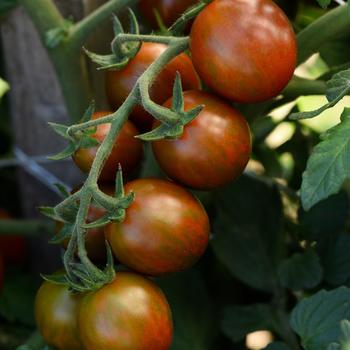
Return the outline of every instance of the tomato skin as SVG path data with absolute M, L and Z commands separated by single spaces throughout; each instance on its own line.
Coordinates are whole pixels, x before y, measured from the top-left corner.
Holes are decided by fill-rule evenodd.
M 139 133 L 131 122 L 127 121 L 124 125 L 115 142 L 115 144 L 109 157 L 103 169 L 99 179 L 102 181 L 114 181 L 118 167 L 119 162 L 122 167 L 124 175 L 130 174 L 140 164 L 143 154 L 143 146 L 141 141 L 135 138 Z M 93 148 L 79 149 L 74 153 L 73 158 L 76 165 L 84 172 L 89 172 L 95 157 L 98 147 L 91 147 Z M 97 126 L 96 134 L 90 135 L 101 143 L 104 139 L 110 130 L 110 124 L 102 124 Z M 103 111 L 94 113 L 92 119 L 97 119 L 112 113 L 112 112 Z
M 111 223 L 105 227 L 106 236 L 117 259 L 127 266 L 143 274 L 155 276 L 184 270 L 195 264 L 202 255 L 207 247 L 209 236 L 209 219 L 200 202 L 190 193 L 181 187 L 169 181 L 149 178 L 150 179 L 139 179 L 128 183 L 125 187 L 126 194 L 132 191 L 136 194 L 134 201 L 126 211 L 126 216 L 124 221 L 120 223 Z
M 88 229 L 86 233 L 85 243 L 88 256 L 91 260 L 97 263 L 102 263 L 106 262 L 106 249 L 104 229 L 105 228 L 101 227 L 97 228 Z M 90 223 L 99 219 L 105 214 L 105 210 L 94 206 L 90 206 L 87 217 L 87 223 Z M 112 196 L 114 193 L 114 187 L 109 183 L 99 183 L 99 188 L 105 193 Z M 58 233 L 61 228 L 63 227 L 63 223 L 59 222 L 56 222 L 56 232 Z M 66 249 L 68 245 L 69 241 L 68 239 L 62 242 L 62 246 Z M 75 189 L 71 192 L 73 193 L 80 189 L 80 186 Z
M 24 237 L 20 235 L 5 235 L 1 234 L 0 237 L 0 254 L 2 254 L 4 261 L 9 264 L 22 264 L 26 257 L 26 243 Z M 11 215 L 6 211 L 0 208 L 0 219 L 12 219 Z
M 174 180 L 193 189 L 208 190 L 222 186 L 232 181 L 242 174 L 249 160 L 251 152 L 251 137 L 248 124 L 240 113 L 221 99 L 213 95 L 199 91 L 189 91 L 184 93 L 185 110 L 189 110 L 199 105 L 206 105 L 201 113 L 190 123 L 185 126 L 183 135 L 175 140 L 163 140 L 152 143 L 153 151 L 158 163 L 168 176 Z M 171 106 L 172 100 L 165 102 L 166 107 Z
M 296 38 L 293 29 L 283 11 L 272 0 L 213 0 L 198 16 L 193 24 L 190 37 L 191 41 L 190 45 L 194 66 L 205 83 L 220 95 L 237 102 L 246 103 L 252 103 L 268 100 L 278 95 L 288 83 L 294 72 L 296 64 L 297 52 Z
M 171 345 L 173 330 L 171 311 L 168 303 L 162 291 L 151 281 L 144 277 L 134 273 L 126 272 L 119 272 L 112 283 L 104 286 L 98 291 L 87 294 L 81 301 L 78 316 L 79 330 L 84 347 L 87 350 L 168 350 Z
M 198 0 L 142 0 L 139 2 L 139 6 L 141 14 L 154 28 L 157 28 L 157 22 L 154 10 L 155 9 L 157 10 L 165 25 L 168 27 L 172 24 L 191 6 L 198 2 Z
M 119 71 L 107 71 L 106 76 L 106 93 L 110 104 L 113 109 L 117 109 L 122 104 L 133 88 L 137 80 L 148 67 L 167 49 L 166 45 L 155 43 L 143 43 L 140 50 L 137 54 L 128 64 L 125 68 Z M 163 104 L 166 100 L 172 96 L 173 86 L 177 70 L 181 74 L 183 87 L 184 90 L 200 88 L 200 82 L 191 60 L 186 54 L 181 54 L 168 63 L 168 64 L 161 72 L 152 86 L 150 90 L 151 99 L 158 104 Z M 136 106 L 133 112 L 131 113 L 130 118 L 141 131 L 146 131 L 151 129 L 153 121 L 153 117 L 149 114 L 140 106 Z
M 35 305 L 35 317 L 38 328 L 46 343 L 58 350 L 83 350 L 79 337 L 77 321 L 77 315 L 79 303 L 82 295 L 69 293 L 67 286 L 59 285 L 45 281 L 39 289 L 36 296 Z

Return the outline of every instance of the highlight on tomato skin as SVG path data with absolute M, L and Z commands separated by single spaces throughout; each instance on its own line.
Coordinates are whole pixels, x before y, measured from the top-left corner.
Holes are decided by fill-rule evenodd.
M 173 336 L 173 325 L 170 307 L 166 298 L 161 290 L 156 284 L 145 277 L 131 272 L 117 272 L 116 276 L 114 281 L 95 292 L 89 293 L 82 299 L 79 310 L 78 317 L 79 332 L 85 349 L 92 350 L 169 350 Z
M 106 72 L 106 94 L 111 107 L 115 110 L 120 107 L 133 88 L 137 80 L 148 67 L 167 49 L 167 45 L 156 43 L 148 43 L 144 42 L 135 57 L 131 59 L 127 66 L 119 71 L 115 70 Z M 163 104 L 166 100 L 172 96 L 175 77 L 178 71 L 181 75 L 183 90 L 196 89 L 200 89 L 200 81 L 189 56 L 184 53 L 182 53 L 169 62 L 164 69 L 160 72 L 150 90 L 150 96 L 153 101 L 158 104 Z M 140 131 L 150 131 L 154 118 L 149 114 L 140 106 L 136 106 L 131 114 L 129 119 L 133 122 Z
M 136 197 L 126 212 L 125 221 L 108 224 L 105 229 L 107 239 L 115 255 L 120 262 L 132 269 L 143 274 L 155 276 L 172 273 L 184 270 L 194 265 L 203 254 L 207 246 L 209 238 L 209 219 L 205 210 L 199 201 L 188 191 L 174 183 L 165 180 L 150 178 L 134 180 L 126 184 L 125 193 L 134 192 Z
M 191 6 L 197 3 L 197 0 L 141 0 L 139 3 L 139 7 L 141 15 L 144 18 L 151 24 L 154 29 L 158 28 L 158 25 L 155 13 L 157 11 L 164 25 L 168 27 L 172 24 Z
M 82 294 L 74 294 L 69 291 L 67 286 L 55 284 L 45 281 L 38 290 L 35 301 L 35 317 L 37 326 L 41 334 L 47 345 L 52 346 L 58 350 L 83 350 L 85 349 L 81 343 L 78 329 L 77 318 L 78 309 Z
M 101 181 L 114 181 L 115 179 L 119 164 L 122 166 L 124 176 L 130 175 L 140 164 L 143 156 L 143 146 L 142 141 L 134 137 L 140 133 L 131 122 L 127 121 L 123 126 L 115 141 L 115 143 L 111 153 L 104 166 L 99 179 Z M 99 146 L 96 147 L 79 149 L 74 153 L 72 157 L 75 163 L 83 172 L 88 173 L 95 158 Z M 107 135 L 110 129 L 110 124 L 102 124 L 97 126 L 96 134 L 90 135 L 101 143 Z M 92 119 L 97 119 L 113 113 L 108 111 L 100 111 L 93 114 Z
M 249 125 L 240 112 L 230 106 L 227 102 L 212 94 L 199 91 L 185 91 L 184 96 L 185 110 L 190 110 L 199 105 L 204 105 L 204 109 L 195 119 L 184 127 L 183 135 L 174 140 L 161 140 L 152 143 L 154 155 L 163 171 L 173 180 L 188 187 L 199 190 L 211 190 L 227 184 L 238 178 L 243 172 L 250 158 L 252 146 Z M 170 107 L 173 99 L 169 99 L 163 106 Z
M 190 48 L 194 65 L 198 73 L 205 83 L 218 94 L 239 103 L 252 103 L 265 101 L 277 96 L 284 88 L 292 77 L 296 66 L 297 54 L 297 46 L 295 34 L 289 20 L 280 8 L 271 0 L 214 0 L 197 16 L 192 27 L 190 37 Z

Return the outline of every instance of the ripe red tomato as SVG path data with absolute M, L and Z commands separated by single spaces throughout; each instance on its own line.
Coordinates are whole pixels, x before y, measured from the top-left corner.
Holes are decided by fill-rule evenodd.
M 104 229 L 105 228 L 101 227 L 99 228 L 87 229 L 85 243 L 88 256 L 92 261 L 101 263 L 106 261 L 106 249 Z M 105 214 L 105 210 L 94 206 L 90 206 L 87 217 L 87 223 L 90 223 L 99 219 Z M 114 191 L 114 187 L 108 183 L 100 183 L 99 186 L 101 190 L 105 193 L 109 195 L 113 195 Z M 57 233 L 63 227 L 63 223 L 58 222 L 56 223 Z M 64 248 L 67 248 L 69 241 L 68 239 L 64 241 L 63 240 L 62 244 Z M 75 189 L 71 192 L 74 193 Z
M 209 219 L 200 202 L 190 193 L 181 187 L 169 181 L 149 178 L 150 179 L 139 179 L 126 184 L 125 189 L 126 193 L 133 191 L 136 197 L 126 212 L 125 220 L 120 223 L 111 223 L 105 227 L 106 235 L 114 253 L 120 262 L 137 271 L 147 275 L 158 275 L 180 271 L 192 266 L 201 256 L 207 247 L 209 236 Z
M 251 153 L 251 137 L 248 124 L 240 113 L 218 97 L 199 91 L 189 91 L 184 93 L 185 109 L 189 110 L 201 104 L 206 106 L 193 121 L 185 126 L 183 135 L 175 140 L 160 140 L 152 144 L 155 157 L 162 168 L 170 178 L 187 186 L 195 189 L 206 190 L 213 189 L 226 184 L 232 181 L 241 175 L 247 164 Z M 171 106 L 172 101 L 168 100 L 164 106 Z
M 134 273 L 126 272 L 119 272 L 112 283 L 104 286 L 98 291 L 87 294 L 81 301 L 78 316 L 79 329 L 83 345 L 88 350 L 168 350 L 171 344 L 173 329 L 170 307 L 162 291 L 151 281 L 144 277 Z
M 167 46 L 162 44 L 154 43 L 143 43 L 140 50 L 137 54 L 128 64 L 125 68 L 119 71 L 108 71 L 106 75 L 106 91 L 108 99 L 112 108 L 117 109 L 124 101 L 131 91 L 137 80 L 148 67 L 166 50 Z M 150 91 L 150 95 L 153 101 L 159 104 L 163 103 L 172 96 L 173 86 L 177 70 L 181 74 L 183 87 L 184 90 L 195 89 L 200 89 L 200 82 L 191 60 L 186 54 L 180 54 L 171 61 L 161 72 L 158 76 Z M 138 105 L 132 113 L 130 117 L 137 127 L 143 131 L 150 130 L 152 126 L 153 118 Z
M 119 163 L 121 164 L 124 174 L 127 175 L 131 173 L 139 164 L 143 155 L 143 146 L 141 141 L 134 137 L 139 134 L 137 130 L 131 122 L 127 121 L 124 125 L 115 142 L 115 144 L 109 157 L 104 167 L 100 176 L 100 180 L 113 180 L 114 182 Z M 73 159 L 77 166 L 84 172 L 89 172 L 90 169 L 95 157 L 98 147 L 91 147 L 93 148 L 80 149 L 75 152 L 73 156 Z M 96 133 L 91 136 L 101 142 L 102 142 L 110 130 L 110 124 L 102 124 L 97 127 Z M 112 113 L 113 112 L 96 112 L 91 119 L 97 119 Z
M 198 0 L 142 0 L 139 2 L 139 6 L 141 14 L 154 28 L 157 28 L 157 22 L 154 10 L 158 11 L 159 14 L 163 22 L 167 27 L 174 23 L 188 8 L 198 2 Z
M 249 103 L 264 101 L 277 96 L 287 84 L 291 78 L 295 69 L 297 53 L 296 38 L 288 19 L 280 8 L 272 0 L 213 0 L 198 16 L 194 22 L 191 32 L 191 52 L 194 65 L 200 76 L 206 84 L 219 94 L 236 102 Z
M 6 235 L 0 234 L 0 253 L 2 254 L 4 262 L 11 264 L 18 264 L 22 263 L 25 259 L 26 255 L 26 245 L 24 237 L 20 235 Z M 0 219 L 12 219 L 11 215 L 6 211 L 0 208 Z
M 3 284 L 4 269 L 3 258 L 1 254 L 0 257 L 0 291 L 1 291 Z
M 82 350 L 84 349 L 80 341 L 77 322 L 77 313 L 81 295 L 69 292 L 67 287 L 62 285 L 53 284 L 45 281 L 37 292 L 35 303 L 35 312 L 36 322 L 39 330 L 46 343 L 58 350 Z

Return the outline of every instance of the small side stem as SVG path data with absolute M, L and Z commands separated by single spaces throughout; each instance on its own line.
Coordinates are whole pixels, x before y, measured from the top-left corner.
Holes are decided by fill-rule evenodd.
M 114 42 L 120 45 L 121 44 L 127 42 L 140 42 L 138 41 L 147 42 L 160 43 L 168 45 L 174 42 L 174 37 L 170 36 L 165 36 L 145 35 L 125 34 L 119 34 L 114 40 Z

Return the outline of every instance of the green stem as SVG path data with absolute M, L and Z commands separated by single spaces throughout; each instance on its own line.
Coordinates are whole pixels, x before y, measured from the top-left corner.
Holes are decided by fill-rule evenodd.
M 348 10 L 348 6 L 338 6 L 338 7 L 330 11 L 326 14 L 315 21 L 298 34 L 297 38 L 299 51 L 298 54 L 298 64 L 302 63 L 306 60 L 313 54 L 319 51 L 320 48 L 325 44 L 344 34 L 350 33 L 350 18 Z
M 189 37 L 184 37 L 182 38 L 173 38 L 173 39 L 168 48 L 159 58 L 156 62 L 149 67 L 146 74 L 141 77 L 138 82 L 141 99 L 144 109 L 160 121 L 167 124 L 171 124 L 175 123 L 178 119 L 177 113 L 173 112 L 167 108 L 159 105 L 152 101 L 149 91 L 149 87 L 152 86 L 153 82 L 162 69 L 171 59 L 175 57 L 182 52 L 189 48 Z
M 121 44 L 127 42 L 140 42 L 138 41 L 147 42 L 160 43 L 168 45 L 172 43 L 174 43 L 174 37 L 172 36 L 165 36 L 147 35 L 127 34 L 119 34 L 114 40 L 114 42 L 120 45 Z
M 39 220 L 0 220 L 0 235 L 14 235 L 33 236 L 40 235 L 44 231 L 49 232 L 53 232 L 54 226 L 52 222 L 48 222 Z
M 69 40 L 72 45 L 79 48 L 84 45 L 86 40 L 93 31 L 97 29 L 99 25 L 109 18 L 113 12 L 118 12 L 132 5 L 138 1 L 136 0 L 111 0 L 106 3 L 98 8 L 89 15 L 76 24 L 71 33 Z
M 324 95 L 327 89 L 326 82 L 321 80 L 314 80 L 306 79 L 294 76 L 288 85 L 282 93 L 283 97 L 288 100 L 291 101 L 301 96 L 306 95 Z
M 72 136 L 79 131 L 92 127 L 97 126 L 103 124 L 110 123 L 115 119 L 115 115 L 113 114 L 109 115 L 107 115 L 107 116 L 96 119 L 91 120 L 83 123 L 73 125 L 68 128 L 67 133 Z

